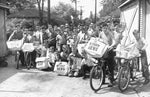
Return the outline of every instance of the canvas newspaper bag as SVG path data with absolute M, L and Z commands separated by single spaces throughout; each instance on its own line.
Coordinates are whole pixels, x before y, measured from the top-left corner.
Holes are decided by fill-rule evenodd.
M 136 46 L 136 44 L 131 44 L 124 46 L 126 45 L 123 45 L 119 44 L 116 49 L 116 57 L 118 57 L 128 59 L 135 57 L 139 57 L 140 55 L 140 53 Z
M 61 62 L 56 62 L 55 65 L 54 70 L 57 74 L 62 75 L 67 75 L 69 72 L 69 66 L 67 62 L 63 62 L 59 61 Z
M 47 57 L 37 57 L 36 60 L 36 68 L 39 69 L 48 69 L 46 68 L 50 67 L 50 65 Z
M 21 48 L 24 42 L 24 37 L 20 40 L 16 39 L 12 39 L 12 37 L 13 37 L 15 32 L 13 32 L 6 43 L 9 50 L 13 51 L 20 50 L 21 50 Z
M 34 46 L 33 43 L 24 43 L 22 47 L 22 50 L 25 52 L 32 52 L 34 50 Z
M 85 47 L 86 48 L 84 48 L 87 53 L 93 57 L 97 58 L 101 58 L 104 54 L 108 48 L 108 45 L 101 40 L 102 39 L 96 38 L 91 38 Z

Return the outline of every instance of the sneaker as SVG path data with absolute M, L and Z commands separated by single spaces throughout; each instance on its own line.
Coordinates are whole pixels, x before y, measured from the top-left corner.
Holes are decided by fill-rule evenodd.
M 74 77 L 78 77 L 79 73 L 78 72 L 74 72 Z
M 69 73 L 68 75 L 69 77 L 73 77 L 73 73 Z
M 87 79 L 88 77 L 87 76 L 83 76 L 82 80 L 83 79 Z

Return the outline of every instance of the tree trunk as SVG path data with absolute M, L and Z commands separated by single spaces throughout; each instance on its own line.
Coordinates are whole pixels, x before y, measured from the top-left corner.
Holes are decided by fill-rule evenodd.
M 46 0 L 42 0 L 42 21 L 44 17 L 44 14 L 43 16 L 44 13 L 44 1 Z
M 42 14 L 41 5 L 40 7 L 41 0 L 37 0 L 39 12 L 39 23 L 41 26 L 43 21 L 42 18 Z
M 50 14 L 50 0 L 48 0 L 48 15 L 47 20 L 48 18 L 48 24 L 50 24 L 51 15 Z

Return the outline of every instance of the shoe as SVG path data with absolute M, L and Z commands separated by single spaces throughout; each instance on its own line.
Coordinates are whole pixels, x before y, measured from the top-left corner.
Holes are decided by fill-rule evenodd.
M 81 79 L 86 79 L 87 77 L 88 76 L 83 76 L 84 77 Z
M 148 84 L 150 80 L 149 79 L 145 79 L 144 84 L 143 82 L 144 85 Z
M 72 72 L 68 74 L 69 77 L 73 77 L 73 73 Z
M 108 87 L 113 87 L 113 85 L 114 84 L 110 83 L 109 82 Z
M 75 72 L 74 75 L 74 77 L 78 77 L 79 73 L 78 75 L 78 72 Z

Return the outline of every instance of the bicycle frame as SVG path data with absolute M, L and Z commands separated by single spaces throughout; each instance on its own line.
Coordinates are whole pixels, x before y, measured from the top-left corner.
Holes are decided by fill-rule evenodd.
M 102 67 L 105 65 L 103 64 L 107 61 L 103 58 L 93 58 L 96 60 L 93 60 L 94 66 L 97 66 L 98 65 Z
M 130 78 L 131 80 L 132 78 L 133 82 L 136 77 L 136 74 L 134 76 L 134 72 L 135 74 L 137 69 L 136 66 L 137 68 L 137 60 L 135 60 L 139 57 L 134 57 L 129 59 L 123 58 L 121 58 L 121 65 L 120 63 L 121 68 L 119 72 L 119 81 L 118 86 L 121 91 L 122 92 L 126 90 L 130 82 Z M 124 80 L 125 78 L 125 82 Z M 134 70 L 135 68 L 135 71 Z

